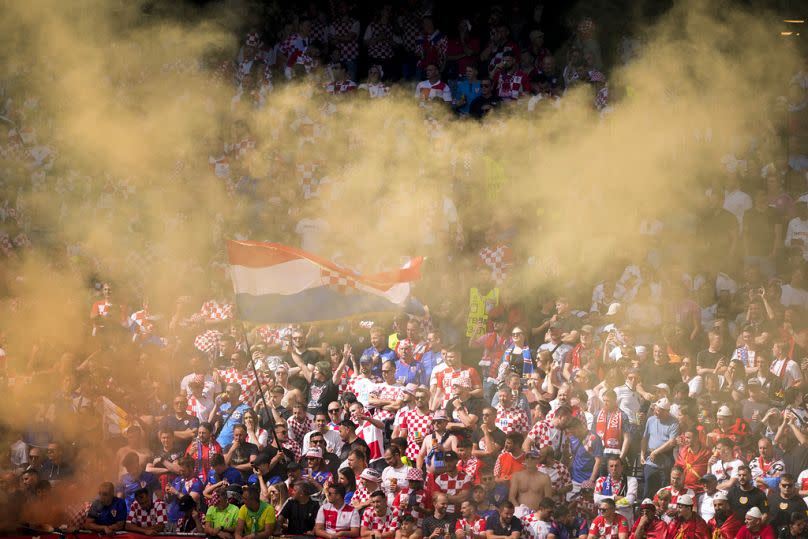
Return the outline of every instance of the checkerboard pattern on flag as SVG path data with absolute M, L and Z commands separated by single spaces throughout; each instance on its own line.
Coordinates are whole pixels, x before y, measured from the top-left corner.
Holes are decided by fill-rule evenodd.
M 421 257 L 414 258 L 399 269 L 368 275 L 362 275 L 311 253 L 281 244 L 246 241 L 228 241 L 230 272 L 241 319 L 262 323 L 295 323 L 333 320 L 365 314 L 399 311 L 403 308 L 419 310 L 419 306 L 410 301 L 410 283 L 420 278 Z

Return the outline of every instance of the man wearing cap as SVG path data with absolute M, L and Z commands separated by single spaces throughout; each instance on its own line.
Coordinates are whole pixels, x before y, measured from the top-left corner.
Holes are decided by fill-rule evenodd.
M 456 452 L 451 450 L 444 453 L 444 472 L 434 478 L 434 484 L 436 491 L 446 494 L 449 504 L 446 509 L 451 518 L 455 518 L 460 504 L 469 497 L 473 481 L 472 477 L 464 472 L 458 471 L 457 466 L 459 458 Z
M 629 538 L 632 539 L 665 539 L 667 531 L 667 524 L 657 516 L 656 507 L 651 499 L 645 498 L 640 505 L 640 516 L 634 523 Z
M 718 479 L 712 474 L 705 474 L 699 481 L 699 486 L 703 486 L 704 491 L 697 495 L 697 503 L 696 505 L 698 513 L 706 522 L 713 518 L 715 514 L 714 503 L 715 497 L 719 494 L 726 498 L 726 493 L 717 490 Z
M 519 516 L 538 510 L 539 502 L 546 498 L 551 498 L 554 494 L 551 480 L 547 474 L 538 471 L 538 466 L 541 461 L 541 452 L 533 449 L 525 453 L 524 462 L 525 468 L 513 474 L 510 481 L 509 500 L 517 509 Z
M 432 421 L 434 432 L 425 437 L 416 460 L 418 468 L 423 469 L 425 465 L 428 473 L 439 473 L 443 470 L 444 462 L 444 453 L 445 445 L 450 436 L 448 429 L 447 431 L 448 419 L 445 410 L 439 409 L 433 414 Z
M 432 505 L 431 498 L 428 493 L 424 488 L 424 476 L 422 470 L 417 468 L 408 467 L 406 474 L 407 485 L 399 489 L 395 496 L 392 506 L 399 511 L 399 517 L 410 516 L 416 519 L 416 523 L 418 527 L 422 527 L 424 518 Z
M 677 503 L 677 516 L 668 524 L 667 539 L 710 539 L 712 535 L 709 528 L 706 523 L 701 517 L 697 515 L 694 509 L 694 501 L 692 496 L 686 494 L 679 496 Z
M 645 497 L 652 497 L 664 482 L 673 463 L 671 452 L 675 445 L 678 428 L 678 422 L 670 415 L 670 403 L 666 397 L 656 402 L 654 414 L 648 418 L 641 443 L 640 462 L 644 465 Z
M 775 531 L 772 526 L 764 522 L 764 515 L 758 507 L 753 507 L 746 512 L 744 526 L 741 527 L 737 535 L 737 539 L 775 539 Z
M 305 455 L 306 467 L 304 471 L 304 478 L 310 479 L 317 488 L 322 489 L 325 484 L 333 481 L 333 476 L 327 469 L 324 462 L 322 448 L 311 447 Z
M 372 468 L 366 468 L 359 474 L 359 484 L 355 493 L 351 501 L 351 505 L 360 510 L 364 509 L 370 505 L 371 501 L 370 496 L 375 492 L 380 490 L 381 486 L 381 473 Z
M 795 513 L 808 514 L 808 507 L 803 499 L 799 494 L 795 477 L 790 474 L 782 474 L 779 479 L 778 490 L 780 491 L 770 493 L 768 497 L 768 506 L 769 514 L 768 523 L 772 525 L 775 530 L 779 530 L 783 526 L 790 523 L 790 515 Z
M 675 460 L 675 465 L 682 467 L 684 471 L 684 485 L 688 488 L 696 490 L 701 490 L 700 482 L 703 476 L 707 473 L 712 452 L 701 444 L 701 440 L 697 429 L 688 429 L 683 434 L 684 443 L 679 450 Z
M 716 443 L 713 455 L 710 459 L 710 472 L 717 477 L 719 482 L 718 489 L 726 491 L 737 482 L 737 477 L 738 469 L 744 464 L 741 460 L 733 458 L 733 449 L 734 445 L 731 439 L 727 438 L 720 438 Z
M 359 512 L 352 506 L 344 503 L 345 487 L 341 484 L 331 484 L 325 490 L 326 500 L 320 508 L 316 517 L 314 531 L 315 536 L 325 539 L 336 539 L 340 537 L 348 537 L 353 538 L 359 536 L 361 522 Z
M 764 492 L 753 484 L 751 478 L 751 472 L 749 467 L 745 465 L 741 465 L 738 469 L 737 476 L 737 482 L 729 489 L 727 493 L 731 508 L 740 519 L 744 516 L 750 508 L 755 507 L 759 508 L 764 513 L 768 511 L 768 507 L 767 498 Z
M 726 493 L 722 492 L 717 492 L 713 498 L 714 516 L 709 520 L 708 525 L 715 539 L 734 539 L 740 529 L 743 525 L 743 521 L 731 509 Z

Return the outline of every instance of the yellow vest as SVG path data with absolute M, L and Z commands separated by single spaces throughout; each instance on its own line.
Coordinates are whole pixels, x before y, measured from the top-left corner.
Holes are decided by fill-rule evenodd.
M 499 304 L 500 295 L 500 291 L 498 287 L 493 288 L 484 296 L 481 295 L 479 289 L 475 287 L 470 289 L 469 300 L 469 312 L 467 322 L 466 336 L 470 337 L 474 334 L 475 328 L 481 326 L 484 328 L 488 321 L 488 315 L 491 310 Z

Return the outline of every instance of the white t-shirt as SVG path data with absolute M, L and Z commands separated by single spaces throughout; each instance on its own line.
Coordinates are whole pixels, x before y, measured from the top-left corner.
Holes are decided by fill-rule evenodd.
M 783 378 L 781 379 L 783 388 L 787 388 L 797 381 L 802 380 L 802 373 L 797 363 L 789 358 L 779 359 L 773 362 L 770 368 L 770 371 L 777 376 L 779 376 L 785 362 L 785 369 L 783 373 Z
M 725 462 L 719 460 L 712 465 L 710 469 L 711 473 L 717 477 L 719 483 L 721 483 L 737 476 L 737 474 L 739 467 L 745 464 L 740 460 L 736 459 L 731 461 Z
M 797 306 L 803 309 L 808 309 L 808 291 L 794 287 L 790 284 L 786 284 L 781 287 L 781 294 L 780 303 L 784 306 Z
M 786 247 L 791 247 L 793 240 L 800 240 L 804 242 L 800 247 L 802 250 L 803 258 L 808 261 L 808 220 L 804 221 L 797 216 L 789 221 L 784 243 Z
M 394 468 L 391 466 L 387 466 L 382 472 L 382 481 L 381 486 L 387 495 L 388 504 L 392 505 L 395 497 L 396 491 L 392 486 L 390 479 L 395 479 L 397 483 L 397 488 L 404 488 L 408 487 L 407 474 L 409 467 L 402 464 L 399 468 Z
M 740 190 L 736 190 L 732 191 L 726 191 L 723 208 L 733 214 L 737 219 L 740 231 L 742 230 L 743 218 L 744 213 L 753 207 L 753 203 L 751 197 L 746 193 Z

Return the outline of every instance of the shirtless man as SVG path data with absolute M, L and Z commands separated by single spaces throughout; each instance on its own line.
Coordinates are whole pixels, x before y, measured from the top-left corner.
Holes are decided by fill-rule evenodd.
M 526 468 L 513 474 L 510 487 L 509 498 L 516 508 L 515 513 L 519 517 L 538 510 L 539 504 L 543 499 L 552 497 L 553 492 L 550 477 L 536 469 L 540 461 L 540 455 L 538 451 L 532 450 L 526 453 L 524 463 Z

